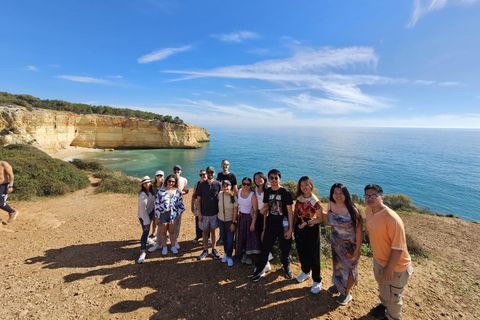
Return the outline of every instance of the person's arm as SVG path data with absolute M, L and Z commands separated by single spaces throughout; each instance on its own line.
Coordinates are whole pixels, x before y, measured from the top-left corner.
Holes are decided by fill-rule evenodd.
M 316 218 L 309 221 L 307 223 L 308 226 L 312 226 L 316 224 L 320 223 L 324 221 L 324 213 L 323 208 L 320 203 L 318 209 L 316 209 L 315 214 Z
M 197 202 L 198 212 L 198 218 L 199 222 L 203 222 L 203 217 L 201 211 L 201 198 L 202 198 L 201 196 L 197 196 L 197 200 L 198 204 Z
M 150 223 L 150 219 L 147 210 L 148 200 L 148 196 L 143 192 L 141 192 L 138 198 L 138 208 L 139 214 L 142 220 L 144 225 L 149 225 Z
M 194 205 L 196 198 L 196 193 L 198 182 L 194 185 L 194 186 L 191 202 L 191 210 L 193 213 L 194 209 Z
M 387 281 L 392 279 L 394 274 L 394 269 L 401 257 L 403 250 L 393 249 L 391 251 L 390 257 L 388 261 L 386 266 L 383 269 L 383 279 L 387 280 Z
M 234 184 L 233 189 L 235 195 L 238 196 L 238 192 L 239 192 L 237 184 Z
M 238 217 L 238 206 L 234 206 L 233 211 L 234 212 L 233 217 L 232 223 L 230 227 L 230 232 L 234 232 L 235 231 Z
M 285 235 L 285 237 L 287 240 L 291 238 L 292 237 L 293 227 L 293 218 L 292 205 L 287 205 L 287 209 L 289 225 L 289 229 Z
M 13 169 L 12 169 L 11 165 L 6 162 L 4 162 L 4 170 L 6 177 L 7 182 L 9 183 L 9 187 L 7 191 L 7 193 L 11 193 L 13 191 L 14 177 Z
M 360 256 L 360 253 L 363 240 L 363 221 L 360 215 L 360 219 L 357 222 L 356 231 L 355 229 L 356 237 L 356 248 L 354 252 L 353 259 L 355 262 L 359 260 Z
M 185 185 L 182 191 L 183 196 L 184 195 L 189 193 L 188 179 L 187 181 L 186 179 L 185 184 Z
M 250 213 L 251 217 L 252 217 L 252 221 L 250 226 L 250 230 L 251 232 L 255 231 L 255 228 L 257 216 L 257 209 L 258 207 L 257 198 L 254 192 L 253 193 L 251 198 L 252 204 L 252 209 Z

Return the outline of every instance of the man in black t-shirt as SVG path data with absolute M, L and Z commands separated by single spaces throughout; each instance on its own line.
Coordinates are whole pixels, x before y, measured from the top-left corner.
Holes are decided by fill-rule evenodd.
M 231 181 L 230 182 L 233 190 L 236 196 L 238 196 L 238 187 L 237 182 L 236 175 L 230 172 L 229 171 L 229 167 L 230 165 L 228 160 L 224 159 L 221 164 L 222 170 L 222 172 L 218 173 L 217 178 L 216 180 L 221 182 L 225 180 Z
M 218 227 L 217 221 L 218 209 L 218 200 L 217 196 L 223 187 L 220 182 L 214 180 L 215 171 L 213 167 L 210 166 L 206 168 L 207 180 L 198 184 L 196 191 L 198 210 L 199 227 L 203 232 L 203 240 L 204 250 L 198 258 L 199 260 L 203 260 L 208 254 L 208 237 L 210 232 L 212 247 L 212 256 L 217 260 L 220 256 L 216 249 L 215 235 L 215 231 Z
M 278 238 L 281 251 L 281 260 L 286 279 L 291 279 L 293 274 L 289 266 L 290 262 L 289 255 L 292 242 L 293 220 L 292 206 L 293 204 L 292 196 L 289 191 L 280 185 L 281 179 L 281 172 L 273 168 L 268 174 L 268 178 L 272 187 L 264 190 L 264 208 L 266 208 L 267 215 L 265 221 L 263 240 L 261 251 L 252 279 L 253 282 L 257 282 L 271 269 L 267 266 L 268 256 L 272 249 L 276 239 Z

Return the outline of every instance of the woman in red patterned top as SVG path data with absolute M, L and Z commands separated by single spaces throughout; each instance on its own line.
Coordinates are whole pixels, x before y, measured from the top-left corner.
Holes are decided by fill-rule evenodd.
M 318 223 L 323 222 L 323 211 L 319 199 L 313 194 L 314 186 L 312 179 L 307 176 L 302 176 L 297 185 L 295 212 L 295 238 L 297 251 L 301 265 L 302 273 L 297 277 L 297 281 L 300 282 L 313 278 L 313 285 L 310 291 L 315 294 L 319 293 L 322 287 L 320 272 L 320 245 L 319 228 Z

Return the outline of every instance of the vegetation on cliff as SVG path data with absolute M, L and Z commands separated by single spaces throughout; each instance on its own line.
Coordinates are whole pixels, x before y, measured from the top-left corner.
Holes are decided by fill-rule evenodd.
M 14 186 L 14 192 L 9 195 L 9 199 L 18 200 L 31 200 L 38 197 L 57 196 L 85 188 L 90 184 L 87 174 L 69 163 L 56 159 L 52 158 L 42 151 L 30 145 L 21 145 L 15 144 L 2 147 L 0 147 L 0 159 L 6 161 L 12 165 L 15 177 Z
M 83 114 L 96 114 L 122 116 L 153 120 L 177 124 L 184 124 L 183 120 L 177 116 L 173 117 L 169 115 L 162 115 L 143 111 L 124 108 L 115 108 L 108 106 L 97 106 L 80 103 L 73 103 L 60 100 L 44 100 L 25 94 L 12 94 L 5 92 L 0 92 L 0 104 L 12 104 L 26 107 L 29 111 L 33 107 L 37 108 L 61 111 L 68 111 Z

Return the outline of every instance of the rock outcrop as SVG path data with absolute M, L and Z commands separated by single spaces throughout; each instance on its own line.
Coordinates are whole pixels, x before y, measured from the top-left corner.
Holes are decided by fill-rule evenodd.
M 0 106 L 0 145 L 4 145 L 20 143 L 30 143 L 47 152 L 55 152 L 71 146 L 94 148 L 113 148 L 117 149 L 138 148 L 201 148 L 200 142 L 209 141 L 210 136 L 206 129 L 187 124 L 175 124 L 162 122 L 155 120 L 147 120 L 117 116 L 90 114 L 83 114 L 34 108 L 28 110 L 22 106 Z

